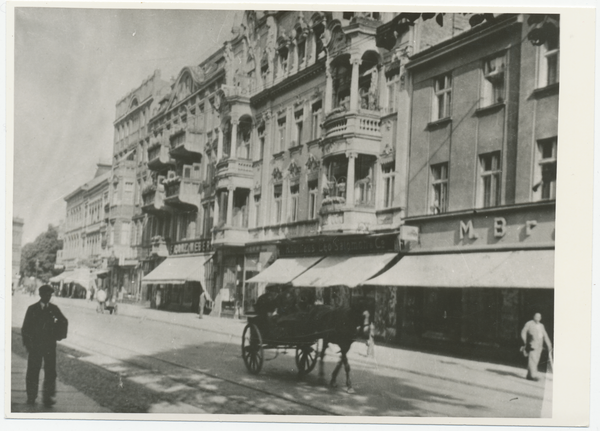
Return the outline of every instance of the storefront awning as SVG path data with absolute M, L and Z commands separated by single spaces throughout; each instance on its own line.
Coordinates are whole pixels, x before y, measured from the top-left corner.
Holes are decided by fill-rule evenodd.
M 502 252 L 468 253 L 405 256 L 395 265 L 383 274 L 364 283 L 365 285 L 382 286 L 403 286 L 410 287 L 463 288 L 473 287 L 484 288 L 554 288 L 554 250 L 522 250 Z
M 149 284 L 182 284 L 188 281 L 195 281 L 205 284 L 205 276 L 204 265 L 207 258 L 203 256 L 179 256 L 177 257 L 169 257 L 151 272 L 142 278 L 142 282 Z
M 293 280 L 292 285 L 300 287 L 318 287 L 341 286 L 355 287 L 370 278 L 374 276 L 386 267 L 398 254 L 393 253 L 382 254 L 349 256 L 331 256 L 327 257 L 297 278 Z
M 263 282 L 277 284 L 285 284 L 290 282 L 313 266 L 324 257 L 320 256 L 318 257 L 309 257 L 287 258 L 278 259 L 266 269 L 254 277 L 245 282 Z

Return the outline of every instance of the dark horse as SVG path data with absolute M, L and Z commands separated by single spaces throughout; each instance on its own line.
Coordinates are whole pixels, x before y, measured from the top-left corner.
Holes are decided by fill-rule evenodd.
M 315 305 L 309 312 L 309 318 L 307 324 L 313 334 L 318 334 L 323 341 L 320 354 L 319 375 L 319 379 L 324 380 L 324 358 L 326 349 L 330 343 L 338 345 L 340 349 L 340 360 L 333 371 L 330 383 L 331 388 L 337 386 L 336 380 L 337 376 L 343 364 L 346 374 L 346 383 L 348 393 L 354 393 L 351 380 L 350 373 L 351 369 L 348 361 L 347 354 L 352 344 L 358 337 L 363 328 L 364 319 L 363 314 L 367 308 L 365 304 L 358 302 L 349 307 L 335 308 L 324 305 Z

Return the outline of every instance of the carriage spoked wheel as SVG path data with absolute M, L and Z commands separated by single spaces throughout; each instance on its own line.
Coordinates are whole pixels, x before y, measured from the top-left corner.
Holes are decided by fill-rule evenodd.
M 264 357 L 262 337 L 260 332 L 257 326 L 249 322 L 244 329 L 242 340 L 242 354 L 243 360 L 249 372 L 253 374 L 258 374 L 261 370 L 263 365 Z
M 308 345 L 300 346 L 296 348 L 296 353 L 295 357 L 296 363 L 298 369 L 299 375 L 304 375 L 310 373 L 315 367 L 317 362 L 318 354 L 318 342 L 312 345 Z

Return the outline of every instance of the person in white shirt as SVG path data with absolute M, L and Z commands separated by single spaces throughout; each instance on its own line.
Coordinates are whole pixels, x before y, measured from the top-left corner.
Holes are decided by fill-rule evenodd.
M 526 378 L 529 380 L 539 380 L 538 366 L 543 348 L 545 342 L 551 355 L 552 353 L 552 344 L 546 331 L 544 326 L 541 322 L 542 317 L 540 313 L 535 313 L 533 320 L 528 321 L 523 328 L 521 333 L 521 337 L 525 346 L 525 351 L 527 354 L 528 360 L 528 364 L 527 368 L 528 372 Z

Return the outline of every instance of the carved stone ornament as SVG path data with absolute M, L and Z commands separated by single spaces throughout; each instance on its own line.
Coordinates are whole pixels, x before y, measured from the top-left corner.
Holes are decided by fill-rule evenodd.
M 306 167 L 308 171 L 314 171 L 319 169 L 320 165 L 320 161 L 311 152 L 308 156 L 307 162 L 306 163 Z
M 274 181 L 280 181 L 283 179 L 283 175 L 281 171 L 278 167 L 275 167 L 272 173 L 272 178 L 273 176 Z
M 256 195 L 261 193 L 261 189 L 262 187 L 260 182 L 255 182 L 254 186 L 253 187 L 254 194 Z
M 295 160 L 292 160 L 292 161 L 288 167 L 288 170 L 290 177 L 297 177 L 300 175 L 301 171 L 301 167 L 297 164 Z

